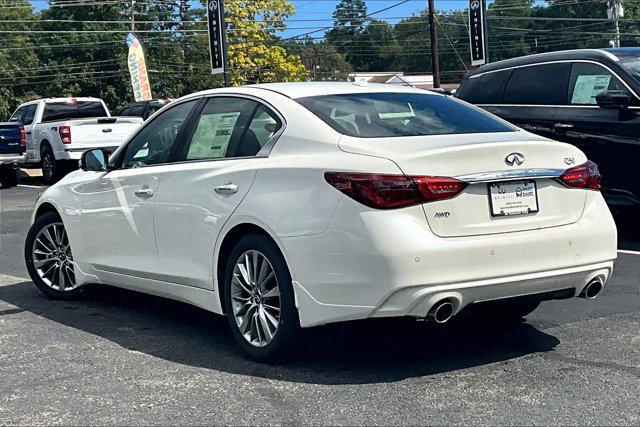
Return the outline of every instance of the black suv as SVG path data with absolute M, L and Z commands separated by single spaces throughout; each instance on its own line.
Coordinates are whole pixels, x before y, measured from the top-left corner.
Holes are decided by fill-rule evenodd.
M 634 173 L 640 153 L 640 48 L 607 49 L 561 51 L 516 58 L 485 65 L 466 74 L 456 94 L 459 98 L 479 106 L 531 132 L 576 145 L 592 160 L 598 164 L 603 177 L 603 194 L 610 206 L 617 208 L 640 207 L 640 176 Z
M 154 113 L 161 108 L 168 104 L 172 99 L 160 99 L 156 100 L 144 101 L 128 103 L 118 111 L 117 116 L 135 116 L 143 118 L 145 120 Z

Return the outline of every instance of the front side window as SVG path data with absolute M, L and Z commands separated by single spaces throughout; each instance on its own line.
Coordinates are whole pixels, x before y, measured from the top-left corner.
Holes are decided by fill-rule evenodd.
M 252 100 L 236 97 L 213 97 L 208 100 L 196 123 L 192 134 L 184 148 L 181 158 L 185 160 L 195 160 L 256 156 L 270 137 L 280 128 L 281 124 L 278 118 L 263 106 Z
M 37 104 L 32 104 L 28 106 L 24 116 L 22 120 L 23 125 L 29 125 L 33 123 L 34 118 L 37 107 Z
M 622 90 L 626 92 L 630 95 L 625 85 L 614 75 L 608 70 L 602 66 L 594 63 L 576 62 L 572 66 L 569 82 L 568 105 L 597 105 L 596 96 L 608 90 Z
M 158 116 L 143 128 L 129 143 L 125 149 L 122 159 L 122 167 L 127 168 L 144 167 L 168 162 L 170 160 L 172 149 L 177 140 L 181 130 L 191 111 L 197 102 L 197 100 L 192 100 L 177 105 Z
M 526 66 L 514 69 L 505 89 L 504 98 L 504 104 L 521 105 L 565 105 L 567 94 L 567 84 L 569 77 L 571 67 L 570 63 L 552 63 L 529 66 Z
M 515 128 L 478 109 L 449 97 L 430 94 L 383 92 L 316 96 L 295 99 L 302 105 L 339 132 L 349 136 L 369 138 L 476 133 L 503 132 L 515 131 Z
M 22 106 L 17 109 L 13 114 L 10 119 L 10 121 L 15 121 L 22 122 L 24 116 L 27 109 L 27 106 Z
M 77 101 L 73 99 L 66 102 L 49 102 L 45 104 L 43 113 L 42 122 L 47 122 L 67 120 L 87 118 L 107 117 L 108 113 L 102 103 L 98 101 Z

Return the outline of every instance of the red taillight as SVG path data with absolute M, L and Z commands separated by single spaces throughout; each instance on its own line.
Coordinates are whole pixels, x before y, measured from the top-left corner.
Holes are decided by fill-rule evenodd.
M 601 176 L 599 173 L 597 164 L 588 160 L 586 163 L 566 170 L 559 178 L 562 183 L 569 187 L 582 188 L 596 190 L 600 190 L 601 186 L 600 181 Z
M 63 144 L 71 144 L 71 133 L 70 126 L 60 126 L 59 125 L 58 130 L 61 140 Z
M 20 137 L 20 145 L 22 146 L 26 146 L 26 134 L 23 126 L 21 125 L 19 129 Z
M 404 207 L 453 197 L 460 193 L 467 185 L 467 183 L 449 177 L 391 175 L 360 173 L 334 172 L 324 172 L 325 180 L 335 188 L 359 202 L 367 206 L 380 209 L 388 209 Z

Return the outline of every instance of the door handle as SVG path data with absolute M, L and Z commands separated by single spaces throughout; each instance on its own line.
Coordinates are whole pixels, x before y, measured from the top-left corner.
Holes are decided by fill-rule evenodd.
M 219 194 L 223 194 L 227 195 L 236 193 L 238 190 L 238 186 L 234 183 L 229 183 L 227 184 L 221 185 L 214 188 L 215 192 Z
M 574 127 L 572 124 L 564 123 L 556 123 L 555 125 L 554 123 L 554 128 L 559 129 L 570 129 Z
M 154 194 L 154 190 L 150 188 L 144 188 L 142 189 L 137 190 L 133 193 L 138 197 L 144 199 L 151 198 Z

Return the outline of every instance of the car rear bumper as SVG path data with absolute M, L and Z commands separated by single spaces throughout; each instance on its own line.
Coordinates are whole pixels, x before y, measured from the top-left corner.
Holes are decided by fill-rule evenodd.
M 26 162 L 27 157 L 25 152 L 21 154 L 0 154 L 0 166 L 16 165 L 20 165 Z
M 324 304 L 317 300 L 298 282 L 293 282 L 296 295 L 296 303 L 300 313 L 301 326 L 308 327 L 334 322 L 367 318 L 412 316 L 417 317 L 426 317 L 437 303 L 447 300 L 454 305 L 454 316 L 470 304 L 516 297 L 540 295 L 540 299 L 553 299 L 553 293 L 558 292 L 563 298 L 567 295 L 577 297 L 591 281 L 598 278 L 604 286 L 613 272 L 613 261 L 556 270 L 461 283 L 418 285 L 395 288 L 374 307 L 352 305 Z
M 604 283 L 610 277 L 617 254 L 617 232 L 611 215 L 600 193 L 589 192 L 582 217 L 575 223 L 556 227 L 498 234 L 450 238 L 436 237 L 426 225 L 423 210 L 410 208 L 394 211 L 373 211 L 356 206 L 351 200 L 343 199 L 326 231 L 316 235 L 285 238 L 281 239 L 283 250 L 292 274 L 302 326 L 312 326 L 336 321 L 389 316 L 425 316 L 434 302 L 449 296 L 454 302 L 456 312 L 473 302 L 505 298 L 573 288 L 576 296 L 592 278 L 601 275 Z

